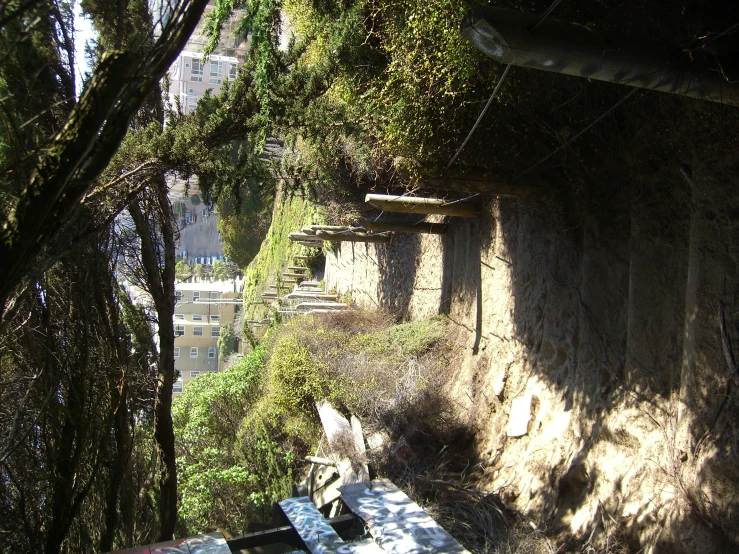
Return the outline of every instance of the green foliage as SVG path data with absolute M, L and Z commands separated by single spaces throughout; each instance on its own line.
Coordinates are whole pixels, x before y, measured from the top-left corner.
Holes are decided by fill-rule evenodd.
M 204 31 L 208 35 L 209 39 L 204 49 L 204 54 L 207 55 L 213 52 L 218 45 L 220 40 L 221 28 L 235 9 L 243 8 L 245 2 L 238 0 L 216 0 L 213 5 L 213 9 L 208 13 Z
M 218 280 L 226 280 L 234 278 L 238 273 L 238 267 L 234 263 L 221 260 L 214 260 L 211 273 L 214 278 Z
M 315 361 L 307 347 L 300 344 L 296 338 L 288 336 L 276 342 L 270 360 L 270 368 L 268 390 L 278 408 L 287 411 L 312 413 L 316 402 L 331 397 L 332 393 L 328 378 L 325 371 L 325 366 Z
M 197 277 L 203 277 L 208 274 L 208 271 L 206 270 L 204 265 L 199 263 L 196 263 L 192 268 L 192 275 L 196 276 Z
M 223 361 L 227 360 L 236 349 L 236 339 L 233 331 L 233 327 L 231 323 L 224 323 L 220 328 L 220 332 L 217 344 L 220 359 Z
M 320 208 L 306 199 L 296 195 L 286 196 L 285 191 L 280 191 L 280 200 L 275 203 L 274 215 L 270 226 L 257 254 L 244 272 L 245 280 L 243 295 L 244 301 L 245 319 L 263 319 L 271 314 L 262 304 L 255 305 L 251 303 L 260 300 L 260 295 L 268 283 L 274 283 L 279 276 L 279 269 L 287 265 L 294 254 L 302 255 L 313 253 L 313 249 L 291 243 L 288 234 L 298 228 L 323 221 L 325 216 Z M 244 336 L 248 336 L 245 330 Z
M 459 32 L 461 21 L 470 4 L 462 0 L 413 0 L 399 4 L 371 0 L 368 4 L 372 34 L 388 63 L 381 78 L 368 81 L 366 89 L 360 90 L 365 108 L 383 148 L 397 156 L 407 157 L 417 163 L 436 162 L 435 158 L 445 148 L 446 138 L 458 135 L 459 110 L 473 98 L 471 94 L 481 83 L 484 65 L 489 63 Z
M 442 340 L 445 335 L 445 327 L 442 323 L 446 320 L 442 315 L 428 320 L 409 322 L 391 326 L 386 329 L 370 333 L 355 335 L 349 339 L 349 348 L 365 351 L 369 354 L 401 359 L 420 355 L 430 348 L 434 344 Z
M 419 393 L 430 382 L 415 370 L 406 376 L 404 364 L 427 351 L 442 340 L 446 330 L 446 320 L 442 318 L 392 326 L 385 315 L 360 312 L 326 318 L 310 317 L 295 319 L 280 327 L 251 352 L 224 372 L 206 374 L 191 382 L 173 403 L 173 419 L 177 436 L 182 516 L 190 534 L 217 526 L 241 534 L 250 522 L 266 520 L 271 502 L 287 497 L 300 459 L 315 449 L 322 431 L 314 403 L 327 399 L 335 406 L 366 414 L 386 405 L 385 400 L 402 391 L 406 398 Z
M 215 524 L 225 529 L 244 530 L 249 519 L 261 519 L 270 501 L 264 494 L 262 476 L 250 466 L 249 459 L 235 447 L 235 440 L 242 422 L 258 398 L 263 378 L 264 348 L 258 348 L 222 373 L 208 373 L 191 382 L 173 402 L 172 415 L 177 440 L 179 483 L 181 514 L 189 533 L 199 532 Z
M 196 194 L 194 194 L 189 196 L 191 202 L 193 206 L 197 206 L 201 203 L 200 196 Z
M 184 260 L 179 260 L 176 265 L 175 269 L 176 275 L 176 280 L 183 281 L 189 278 L 193 275 L 193 268 Z
M 252 0 L 248 4 L 245 16 L 240 30 L 245 34 L 250 32 L 252 41 L 250 55 L 255 61 L 253 80 L 257 99 L 260 105 L 260 117 L 265 124 L 262 130 L 261 138 L 266 139 L 270 134 L 269 124 L 273 121 L 276 110 L 273 100 L 272 85 L 279 71 L 278 66 L 282 57 L 279 52 L 279 29 L 281 0 Z
M 186 462 L 184 458 L 178 458 L 178 470 L 181 498 L 179 506 L 181 516 L 186 522 L 189 531 L 202 530 L 209 528 L 214 520 L 234 516 L 225 509 L 224 499 L 239 498 L 239 514 L 261 514 L 268 509 L 269 497 L 262 491 L 259 477 L 239 465 L 224 467 L 221 459 L 223 452 L 218 449 L 208 448 L 202 451 L 194 463 Z M 243 516 L 239 519 L 229 521 L 229 527 L 239 529 L 247 526 L 249 519 Z
M 182 518 L 189 534 L 215 527 L 231 530 L 236 533 L 245 533 L 249 522 L 269 521 L 271 504 L 288 496 L 297 459 L 307 454 L 313 440 L 317 440 L 316 428 L 285 413 L 266 400 L 267 378 L 265 364 L 265 346 L 259 346 L 223 372 L 206 374 L 191 382 L 173 402 L 173 421 L 177 438 L 180 502 Z
M 459 26 L 469 3 L 463 0 L 413 0 L 396 4 L 375 0 L 359 0 L 339 3 L 316 0 L 260 0 L 249 3 L 243 27 L 253 31 L 249 67 L 238 77 L 249 83 L 253 104 L 249 104 L 252 143 L 255 147 L 271 134 L 280 136 L 298 154 L 282 165 L 283 172 L 297 184 L 334 192 L 337 178 L 354 182 L 387 178 L 399 168 L 417 174 L 421 168 L 437 165 L 450 154 L 450 137 L 458 136 L 460 123 L 479 111 L 480 92 L 490 88 L 484 78 L 493 64 L 460 35 Z M 281 7 L 295 33 L 286 53 L 278 49 L 277 33 Z M 223 0 L 217 9 L 226 10 L 234 4 L 233 0 Z M 225 10 L 217 19 L 225 21 Z
M 238 201 L 230 196 L 221 196 L 218 201 L 218 209 L 219 215 L 218 226 L 224 245 L 224 254 L 239 267 L 244 268 L 249 264 L 257 253 L 266 234 L 270 223 L 271 215 L 271 201 L 273 197 L 273 191 L 271 186 L 260 186 L 255 180 L 249 179 L 241 189 Z

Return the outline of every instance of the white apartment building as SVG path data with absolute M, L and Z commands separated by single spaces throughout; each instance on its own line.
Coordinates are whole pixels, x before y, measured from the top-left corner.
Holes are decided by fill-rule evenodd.
M 189 113 L 196 108 L 198 100 L 204 95 L 207 90 L 211 90 L 214 95 L 219 93 L 222 85 L 225 80 L 233 81 L 236 77 L 239 62 L 236 57 L 218 55 L 212 54 L 203 62 L 202 53 L 187 51 L 183 51 L 169 69 L 169 98 L 173 106 L 176 98 L 179 100 L 183 113 Z
M 220 333 L 221 325 L 228 323 L 233 324 L 236 315 L 241 308 L 241 294 L 235 291 L 241 288 L 235 280 L 225 281 L 175 283 L 176 302 L 173 322 L 175 334 L 174 348 L 175 360 L 175 367 L 179 372 L 179 377 L 174 384 L 173 393 L 180 393 L 192 379 L 204 373 L 220 371 L 224 369 L 225 361 L 220 360 L 217 343 Z

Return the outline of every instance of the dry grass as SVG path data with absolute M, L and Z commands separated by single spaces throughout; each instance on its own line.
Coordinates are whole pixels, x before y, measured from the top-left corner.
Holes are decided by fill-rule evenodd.
M 577 552 L 619 554 L 629 551 L 622 539 L 623 527 L 604 512 L 590 537 L 552 536 L 545 527 L 536 525 L 524 515 L 507 506 L 499 495 L 476 489 L 476 478 L 482 473 L 478 464 L 475 429 L 458 417 L 456 406 L 445 390 L 449 367 L 455 363 L 448 337 L 448 322 L 444 319 L 396 325 L 388 314 L 360 310 L 293 319 L 275 332 L 274 342 L 297 342 L 333 398 L 332 402 L 360 416 L 370 443 L 367 459 L 376 475 L 389 478 L 424 508 L 471 552 L 483 554 L 550 554 L 556 552 Z M 353 438 L 348 436 L 336 448 L 357 464 L 366 462 L 355 450 Z M 384 439 L 379 447 L 374 441 L 378 436 Z

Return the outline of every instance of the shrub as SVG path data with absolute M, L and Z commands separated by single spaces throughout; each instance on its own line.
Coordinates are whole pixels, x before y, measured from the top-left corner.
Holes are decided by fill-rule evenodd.
M 323 431 L 314 404 L 327 398 L 336 408 L 359 414 L 369 428 L 384 427 L 397 446 L 385 453 L 385 460 L 377 466 L 389 473 L 397 471 L 399 460 L 408 467 L 424 467 L 430 463 L 435 452 L 457 437 L 459 431 L 439 387 L 448 349 L 443 341 L 448 322 L 443 318 L 392 326 L 389 315 L 359 311 L 295 318 L 268 335 L 265 341 L 223 373 L 207 374 L 190 383 L 172 405 L 179 457 L 182 516 L 190 533 L 217 526 L 243 533 L 248 522 L 266 519 L 270 502 L 286 497 L 303 458 L 314 450 Z M 417 447 L 417 456 L 410 450 Z
M 174 399 L 172 413 L 176 438 L 180 513 L 188 533 L 193 534 L 214 527 L 243 532 L 249 521 L 261 520 L 268 515 L 270 503 L 277 498 L 264 491 L 262 475 L 242 463 L 240 454 L 235 447 L 235 439 L 243 421 L 258 398 L 262 384 L 264 363 L 264 348 L 257 348 L 225 372 L 205 374 L 188 384 L 183 393 Z
M 217 345 L 219 353 L 219 357 L 221 361 L 226 361 L 234 352 L 236 348 L 236 339 L 232 324 L 227 322 L 221 325 L 219 337 L 217 341 Z
M 325 366 L 315 361 L 307 347 L 300 344 L 295 337 L 288 336 L 276 343 L 271 356 L 268 388 L 268 392 L 274 399 L 277 406 L 286 411 L 297 411 L 310 412 L 316 401 L 322 400 L 330 396 L 330 388 L 328 380 L 325 374 Z

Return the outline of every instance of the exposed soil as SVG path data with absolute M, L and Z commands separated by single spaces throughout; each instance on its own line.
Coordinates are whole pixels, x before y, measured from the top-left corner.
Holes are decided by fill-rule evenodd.
M 739 110 L 682 99 L 670 99 L 639 106 L 630 117 L 628 129 L 618 136 L 629 145 L 601 161 L 585 187 L 564 186 L 550 198 L 516 199 L 484 198 L 484 215 L 478 219 L 452 218 L 446 235 L 395 235 L 388 245 L 343 243 L 326 261 L 326 284 L 364 307 L 381 307 L 413 320 L 445 312 L 458 330 L 459 365 L 449 368 L 449 388 L 461 414 L 475 430 L 481 461 L 473 478 L 567 542 L 566 551 L 617 539 L 630 550 L 656 552 L 728 552 L 739 545 L 739 429 L 737 422 L 736 348 L 728 362 L 723 348 L 719 306 L 724 305 L 727 334 L 737 344 L 739 308 Z M 527 434 L 510 437 L 511 424 L 522 424 Z M 514 402 L 524 413 L 510 422 Z M 679 173 L 684 163 L 692 174 L 692 182 Z

